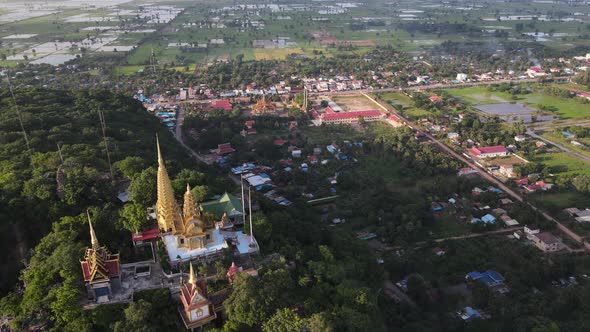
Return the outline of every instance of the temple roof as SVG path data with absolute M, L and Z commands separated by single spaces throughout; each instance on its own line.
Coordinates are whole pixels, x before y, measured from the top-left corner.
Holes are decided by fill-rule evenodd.
M 202 203 L 200 208 L 205 212 L 213 214 L 217 218 L 222 217 L 224 213 L 230 216 L 241 215 L 243 207 L 241 201 L 235 196 L 226 192 L 219 199 Z
M 187 310 L 207 304 L 211 304 L 207 297 L 207 290 L 205 280 L 198 280 L 195 273 L 191 261 L 190 265 L 189 280 L 186 282 L 181 290 L 181 300 L 184 306 Z
M 84 260 L 81 261 L 81 265 L 85 281 L 90 282 L 110 281 L 110 277 L 119 276 L 120 272 L 119 259 L 119 254 L 111 254 L 107 248 L 100 245 L 92 225 L 89 213 L 88 218 L 92 248 L 87 248 Z

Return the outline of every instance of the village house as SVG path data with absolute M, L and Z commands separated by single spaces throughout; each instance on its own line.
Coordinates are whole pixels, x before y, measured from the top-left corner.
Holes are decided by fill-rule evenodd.
M 563 244 L 552 234 L 549 232 L 541 232 L 543 233 L 529 234 L 531 235 L 526 237 L 533 242 L 535 246 L 544 252 L 553 252 L 561 250 L 563 248 Z
M 489 147 L 474 147 L 469 150 L 469 154 L 475 157 L 480 158 L 491 158 L 509 155 L 509 151 L 503 146 L 493 146 Z
M 512 165 L 506 164 L 508 165 L 501 165 L 499 169 L 500 174 L 501 174 L 509 178 L 512 178 L 516 176 L 515 172 L 514 171 L 514 166 Z
M 572 217 L 574 217 L 577 222 L 590 222 L 590 209 L 581 210 L 577 208 L 569 208 L 564 210 L 567 213 Z
M 526 73 L 530 78 L 534 78 L 543 77 L 547 75 L 543 69 L 539 67 L 530 67 L 527 71 Z

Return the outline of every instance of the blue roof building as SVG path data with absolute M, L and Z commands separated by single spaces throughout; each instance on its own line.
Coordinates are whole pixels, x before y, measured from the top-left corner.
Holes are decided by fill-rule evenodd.
M 494 223 L 496 219 L 494 216 L 490 214 L 487 214 L 481 218 L 481 222 L 482 221 L 485 223 Z
M 468 273 L 466 276 L 466 280 L 478 281 L 484 283 L 487 287 L 492 287 L 504 284 L 505 279 L 499 272 L 491 270 L 487 270 L 489 271 L 481 272 L 473 271 Z
M 466 307 L 458 313 L 461 319 L 463 319 L 466 323 L 475 319 L 479 319 L 483 318 L 479 311 L 473 308 L 468 306 L 469 307 Z

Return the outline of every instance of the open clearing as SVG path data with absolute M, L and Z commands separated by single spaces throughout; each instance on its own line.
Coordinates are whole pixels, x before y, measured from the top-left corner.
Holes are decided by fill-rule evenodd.
M 590 118 L 590 103 L 581 103 L 572 98 L 562 98 L 545 94 L 543 91 L 535 91 L 529 94 L 518 95 L 514 101 L 511 94 L 503 92 L 488 91 L 486 87 L 471 87 L 473 88 L 453 89 L 448 90 L 448 92 L 464 101 L 475 105 L 479 105 L 503 103 L 510 101 L 516 102 L 532 108 L 539 109 L 543 106 L 548 107 L 553 107 L 557 110 L 553 114 L 557 116 L 561 119 Z
M 338 96 L 331 99 L 346 111 L 357 111 L 378 109 L 375 104 L 374 104 L 366 98 L 362 96 Z
M 303 54 L 304 52 L 299 48 L 287 48 L 283 49 L 254 49 L 254 58 L 257 60 L 281 60 L 286 58 L 290 54 Z

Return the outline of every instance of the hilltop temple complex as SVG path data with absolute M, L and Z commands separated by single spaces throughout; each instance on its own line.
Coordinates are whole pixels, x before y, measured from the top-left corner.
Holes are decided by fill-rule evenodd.
M 231 245 L 235 246 L 239 254 L 258 253 L 258 245 L 254 237 L 245 234 L 241 231 L 228 229 L 228 217 L 224 214 L 220 220 L 211 220 L 201 213 L 201 208 L 196 201 L 188 184 L 185 192 L 182 210 L 175 198 L 171 182 L 167 172 L 158 141 L 157 145 L 158 155 L 157 190 L 157 200 L 155 211 L 159 229 L 167 250 L 171 263 L 185 262 L 194 259 L 212 259 Z

